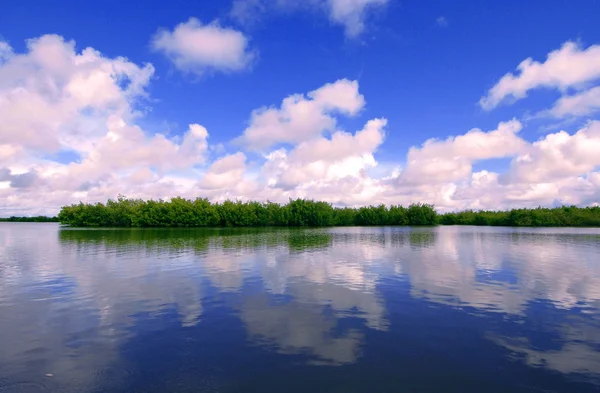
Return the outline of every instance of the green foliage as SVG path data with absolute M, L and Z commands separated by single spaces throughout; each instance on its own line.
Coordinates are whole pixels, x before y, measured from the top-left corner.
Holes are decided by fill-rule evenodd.
M 169 201 L 130 199 L 120 195 L 116 200 L 110 200 L 105 204 L 76 204 L 62 208 L 57 219 L 63 224 L 80 227 L 94 226 L 99 227 L 257 227 L 278 226 L 301 227 L 355 226 L 407 225 L 415 226 L 438 225 L 533 226 L 559 226 L 589 227 L 600 226 L 600 206 L 580 208 L 574 206 L 555 208 L 515 209 L 508 211 L 475 211 L 469 210 L 438 215 L 433 206 L 425 204 L 413 204 L 407 207 L 394 205 L 389 207 L 384 205 L 355 208 L 336 208 L 325 202 L 303 199 L 290 200 L 285 206 L 271 202 L 262 203 L 253 201 L 245 202 L 228 200 L 221 203 L 211 203 L 206 197 L 193 200 L 177 197 Z
M 38 216 L 24 217 L 10 216 L 12 217 L 4 218 L 0 218 L 0 222 L 59 222 L 59 221 L 58 217 Z
M 447 213 L 439 216 L 439 223 L 443 225 L 513 226 L 522 227 L 596 227 L 600 226 L 600 206 L 579 208 L 575 206 L 564 206 L 556 208 L 515 209 L 508 211 L 475 211 L 469 210 L 456 213 Z
M 408 209 L 407 216 L 408 214 L 408 221 L 409 225 L 426 225 L 437 224 L 438 217 L 433 205 L 423 204 L 412 204 Z
M 307 227 L 385 225 L 436 225 L 438 216 L 432 206 L 417 204 L 408 207 L 396 206 L 386 207 L 385 205 L 362 207 L 358 209 L 350 208 L 335 208 L 330 204 L 325 202 L 302 199 L 289 200 L 288 204 L 282 205 L 271 202 L 262 203 L 256 202 L 226 201 L 214 204 L 207 200 L 199 198 L 192 200 L 177 197 L 167 201 L 128 199 L 121 195 L 115 200 L 110 200 L 105 204 L 85 204 L 81 203 L 63 207 L 57 217 L 62 224 L 79 227 L 93 226 L 98 227 L 259 227 L 274 226 Z

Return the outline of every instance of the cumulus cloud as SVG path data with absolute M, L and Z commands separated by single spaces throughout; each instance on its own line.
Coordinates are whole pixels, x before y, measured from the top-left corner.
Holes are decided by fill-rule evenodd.
M 262 15 L 272 12 L 310 11 L 314 10 L 327 13 L 331 22 L 343 26 L 346 37 L 355 38 L 362 34 L 365 29 L 365 20 L 370 10 L 380 8 L 388 3 L 388 0 L 309 0 L 300 2 L 296 0 L 235 0 L 230 13 L 233 18 L 243 23 L 248 23 L 254 21 Z
M 33 185 L 37 178 L 37 174 L 34 172 L 29 172 L 17 174 L 13 174 L 11 170 L 7 168 L 0 168 L 0 182 L 9 182 L 9 186 L 15 188 L 27 188 Z
M 11 55 L 12 57 L 12 49 L 9 44 L 3 41 L 0 41 L 0 63 L 7 60 Z
M 550 110 L 543 114 L 551 115 L 556 118 L 563 118 L 569 116 L 586 116 L 591 114 L 600 109 L 600 86 L 597 86 L 576 94 L 561 97 Z
M 564 131 L 549 135 L 531 144 L 517 135 L 521 127 L 520 122 L 513 120 L 505 123 L 500 123 L 496 130 L 488 132 L 472 130 L 463 135 L 449 138 L 444 141 L 433 140 L 425 143 L 421 148 L 410 148 L 404 169 L 388 181 L 392 183 L 391 195 L 397 200 L 410 201 L 427 201 L 434 204 L 441 210 L 474 209 L 495 209 L 502 208 L 548 206 L 560 204 L 590 205 L 600 201 L 598 162 L 593 152 L 600 151 L 598 145 L 600 141 L 597 121 L 592 123 L 572 135 Z M 473 164 L 478 161 L 503 157 L 511 160 L 510 168 L 503 172 L 484 170 L 473 172 Z
M 554 183 L 559 180 L 563 180 L 570 177 L 587 174 L 600 165 L 600 121 L 594 121 L 572 135 L 564 131 L 547 135 L 542 139 L 527 146 L 523 152 L 513 159 L 510 170 L 503 176 L 505 181 L 513 183 Z
M 278 143 L 299 143 L 320 135 L 324 132 L 334 130 L 336 123 L 335 114 L 356 115 L 365 105 L 364 97 L 358 92 L 358 82 L 342 79 L 324 86 L 305 95 L 301 94 L 295 94 L 285 98 L 279 108 L 272 107 L 255 110 L 252 114 L 250 122 L 239 141 L 251 149 L 262 150 Z
M 162 53 L 168 57 L 178 69 L 200 75 L 209 72 L 219 71 L 228 72 L 240 71 L 249 67 L 256 55 L 255 51 L 250 49 L 249 40 L 242 32 L 229 28 L 221 26 L 217 20 L 209 24 L 202 24 L 197 18 L 191 18 L 186 22 L 180 23 L 172 31 L 163 29 L 158 31 L 151 40 L 151 45 L 154 50 Z
M 436 184 L 440 182 L 453 182 L 470 177 L 473 162 L 480 160 L 513 156 L 523 150 L 527 143 L 516 134 L 522 129 L 521 123 L 515 119 L 511 121 L 499 124 L 496 130 L 485 132 L 479 129 L 470 130 L 466 134 L 454 137 L 450 137 L 443 141 L 432 139 L 426 141 L 421 148 L 414 147 L 409 150 L 407 159 L 406 166 L 399 179 L 404 184 L 421 184 L 428 182 Z
M 169 185 L 158 184 L 163 175 L 173 170 L 189 170 L 206 160 L 208 131 L 198 124 L 193 124 L 181 138 L 172 138 L 162 134 L 150 135 L 134 123 L 140 115 L 136 104 L 147 96 L 146 89 L 155 69 L 150 65 L 139 66 L 122 57 L 108 58 L 92 48 L 75 51 L 75 43 L 54 34 L 28 40 L 26 53 L 14 53 L 10 47 L 4 51 L 11 53 L 0 66 L 0 167 L 5 168 L 0 183 L 0 196 L 6 203 L 8 209 L 36 209 L 40 212 L 55 210 L 63 204 L 90 197 L 100 200 L 115 196 L 119 189 L 137 188 L 141 193 L 167 196 Z M 64 151 L 75 152 L 80 158 L 77 162 L 61 163 L 48 159 L 49 155 Z M 16 195 L 14 190 L 30 188 L 35 183 L 35 193 Z
M 375 119 L 368 122 L 362 130 L 358 131 L 354 135 L 339 131 L 334 133 L 330 139 L 323 137 L 301 143 L 289 153 L 284 148 L 269 154 L 263 169 L 268 178 L 268 182 L 271 187 L 279 188 L 286 190 L 301 188 L 305 190 L 307 194 L 327 192 L 335 194 L 340 182 L 351 181 L 360 187 L 363 180 L 367 180 L 366 169 L 378 165 L 372 155 L 384 140 L 384 128 L 388 121 L 384 119 Z M 354 194 L 358 194 L 355 189 Z
M 211 165 L 200 181 L 198 185 L 201 189 L 212 190 L 225 190 L 232 189 L 242 181 L 243 181 L 243 176 L 246 170 L 246 157 L 244 153 L 240 152 L 234 154 L 228 155 L 217 160 Z
M 359 35 L 363 32 L 365 27 L 364 20 L 366 12 L 370 7 L 379 6 L 386 4 L 388 0 L 328 0 L 328 4 L 330 11 L 330 19 L 335 22 L 341 24 L 345 27 L 345 32 L 348 37 L 355 37 Z
M 530 58 L 525 59 L 517 66 L 518 74 L 508 73 L 499 80 L 479 102 L 480 106 L 486 110 L 492 109 L 508 98 L 515 101 L 526 97 L 529 91 L 541 87 L 558 89 L 563 92 L 570 88 L 579 89 L 600 78 L 600 45 L 593 45 L 584 50 L 578 43 L 568 41 L 559 49 L 549 53 L 545 62 L 541 63 Z
M 287 202 L 288 198 L 306 197 L 342 205 L 433 203 L 440 210 L 569 204 L 600 204 L 600 160 L 600 122 L 592 121 L 576 132 L 559 131 L 531 143 L 521 135 L 522 124 L 516 120 L 502 122 L 493 130 L 474 129 L 443 139 L 430 139 L 406 152 L 398 151 L 392 160 L 381 166 L 379 152 L 389 134 L 404 132 L 382 118 L 370 118 L 357 130 L 342 130 L 340 118 L 363 114 L 366 103 L 357 81 L 342 79 L 325 84 L 309 92 L 290 95 L 277 106 L 259 108 L 249 114 L 248 127 L 236 139 L 241 150 L 209 160 L 216 150 L 208 148 L 209 131 L 196 122 L 178 135 L 146 132 L 137 120 L 145 114 L 139 110 L 154 72 L 153 66 L 136 64 L 122 57 L 110 58 L 91 48 L 76 51 L 74 43 L 53 34 L 30 40 L 22 54 L 3 44 L 4 61 L 0 64 L 0 156 L 0 215 L 23 214 L 56 214 L 61 206 L 69 203 L 105 201 L 121 193 L 135 198 L 206 197 L 214 201 L 233 199 Z M 486 160 L 504 158 L 508 168 L 474 170 L 474 164 L 486 166 Z M 75 157 L 72 162 L 50 158 L 66 152 Z M 572 103 L 572 107 L 581 110 L 583 104 Z
M 27 53 L 11 55 L 0 67 L 0 116 L 1 120 L 0 145 L 9 145 L 52 153 L 67 145 L 82 151 L 90 148 L 89 139 L 102 134 L 105 130 L 84 120 L 92 118 L 100 118 L 112 114 L 119 116 L 132 116 L 132 104 L 139 98 L 145 95 L 145 88 L 154 72 L 152 65 L 138 66 L 123 58 L 107 59 L 92 48 L 86 48 L 80 53 L 75 53 L 73 41 L 65 41 L 61 36 L 47 35 L 27 41 Z M 129 82 L 123 87 L 122 81 Z
M 349 157 L 332 164 L 321 161 L 314 162 L 303 168 L 298 168 L 296 163 L 290 161 L 285 151 L 278 151 L 268 156 L 268 161 L 263 167 L 263 173 L 268 181 L 268 187 L 264 189 L 264 195 L 268 195 L 268 199 L 277 202 L 287 202 L 287 198 L 307 198 L 327 201 L 336 205 L 357 206 L 366 205 L 376 202 L 388 203 L 381 191 L 385 189 L 378 180 L 371 178 L 366 170 L 377 165 L 376 161 L 370 155 Z

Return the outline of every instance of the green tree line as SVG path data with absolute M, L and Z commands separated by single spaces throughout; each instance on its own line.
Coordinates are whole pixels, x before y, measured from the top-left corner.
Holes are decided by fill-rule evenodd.
M 0 222 L 59 222 L 59 221 L 58 217 L 54 216 L 54 217 L 43 216 L 21 217 L 15 216 L 11 216 L 7 218 L 4 218 L 0 217 Z
M 255 202 L 227 201 L 220 203 L 212 203 L 206 199 L 200 198 L 193 200 L 176 197 L 169 201 L 132 199 L 121 197 L 106 203 L 88 204 L 81 203 L 63 207 L 57 217 L 62 224 L 79 227 L 95 226 L 100 227 L 259 227 L 274 226 L 307 227 L 344 226 L 418 225 L 436 225 L 438 218 L 433 206 L 425 204 L 413 204 L 407 207 L 399 206 L 388 207 L 384 205 L 356 208 L 336 208 L 325 202 L 301 199 L 291 200 L 285 205 L 269 202 Z
M 58 216 L 60 223 L 77 227 L 263 227 L 271 226 L 288 227 L 365 226 L 400 225 L 420 226 L 427 225 L 456 225 L 562 227 L 566 226 L 581 227 L 589 227 L 600 226 L 600 207 L 584 207 L 566 206 L 555 208 L 516 209 L 505 211 L 467 211 L 438 214 L 432 205 L 424 204 L 412 204 L 407 207 L 398 205 L 388 206 L 383 205 L 354 208 L 345 207 L 339 208 L 325 202 L 302 199 L 290 199 L 288 203 L 283 205 L 271 202 L 255 202 L 227 201 L 220 203 L 211 203 L 207 198 L 199 198 L 192 200 L 176 197 L 169 201 L 132 199 L 120 196 L 115 200 L 110 200 L 106 203 L 87 204 L 81 203 L 63 207 Z
M 446 225 L 463 225 L 496 226 L 539 227 L 600 227 L 600 206 L 588 207 L 581 208 L 574 206 L 564 206 L 555 208 L 515 209 L 507 211 L 474 211 L 470 210 L 439 215 L 439 224 Z

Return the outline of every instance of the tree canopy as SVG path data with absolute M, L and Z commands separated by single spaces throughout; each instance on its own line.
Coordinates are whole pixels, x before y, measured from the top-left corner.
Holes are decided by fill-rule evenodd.
M 5 218 L 1 218 L 0 216 L 0 222 L 57 222 L 59 221 L 58 217 L 54 216 L 55 217 L 41 216 L 22 217 L 16 216 L 12 216 Z
M 261 202 L 251 201 L 245 202 L 228 200 L 221 203 L 211 203 L 207 198 L 199 198 L 192 200 L 179 197 L 173 198 L 169 201 L 133 199 L 120 196 L 115 200 L 110 199 L 105 203 L 87 204 L 81 203 L 62 207 L 57 219 L 63 224 L 72 226 L 121 227 L 255 227 L 278 226 L 301 227 L 350 226 L 419 225 L 466 225 L 560 227 L 569 226 L 589 227 L 600 226 L 600 207 L 586 207 L 566 206 L 554 208 L 517 209 L 506 211 L 466 211 L 438 214 L 433 205 L 416 203 L 406 207 L 399 205 L 374 205 L 357 208 L 343 207 L 333 207 L 330 203 L 305 199 L 290 199 L 288 203 L 283 205 L 271 202 Z
M 203 197 L 192 200 L 176 197 L 169 201 L 132 199 L 120 197 L 116 200 L 110 200 L 106 203 L 87 204 L 81 203 L 63 207 L 58 216 L 60 223 L 73 226 L 122 227 L 250 227 L 273 226 L 308 227 L 343 226 L 419 225 L 437 225 L 438 216 L 432 205 L 422 204 L 414 204 L 407 207 L 399 206 L 388 207 L 384 205 L 355 208 L 337 208 L 325 202 L 302 199 L 291 200 L 285 205 L 269 202 L 257 202 L 225 201 L 221 203 L 212 203 Z

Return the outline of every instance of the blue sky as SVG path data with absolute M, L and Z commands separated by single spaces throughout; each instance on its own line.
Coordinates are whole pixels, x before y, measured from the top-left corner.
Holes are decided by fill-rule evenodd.
M 593 87 L 597 80 L 592 76 L 566 88 L 540 85 L 532 87 L 526 97 L 513 103 L 506 99 L 490 110 L 482 108 L 478 101 L 508 72 L 517 73 L 516 67 L 528 57 L 543 64 L 550 52 L 560 49 L 566 41 L 577 42 L 582 52 L 600 42 L 600 29 L 595 16 L 600 14 L 600 2 L 583 0 L 573 3 L 558 1 L 507 2 L 362 0 L 366 5 L 355 14 L 364 27 L 356 34 L 349 26 L 357 20 L 335 19 L 333 2 L 352 7 L 362 3 L 343 0 L 309 0 L 305 2 L 285 0 L 250 0 L 256 7 L 240 17 L 231 1 L 118 2 L 46 1 L 7 1 L 0 8 L 0 38 L 10 46 L 15 54 L 27 53 L 26 40 L 52 33 L 75 42 L 75 53 L 91 46 L 109 60 L 121 56 L 140 67 L 149 62 L 154 68 L 153 75 L 145 86 L 147 96 L 135 99 L 135 107 L 145 112 L 131 121 L 148 136 L 159 133 L 171 138 L 183 137 L 190 124 L 200 124 L 208 130 L 210 147 L 205 163 L 192 165 L 196 172 L 186 174 L 192 181 L 201 180 L 212 161 L 241 151 L 246 157 L 246 177 L 256 177 L 266 151 L 258 153 L 232 142 L 249 126 L 252 111 L 262 107 L 279 106 L 284 98 L 292 94 L 304 94 L 341 79 L 355 80 L 366 103 L 356 116 L 338 116 L 336 128 L 354 133 L 370 119 L 386 118 L 385 139 L 371 153 L 379 165 L 368 170 L 375 179 L 393 176 L 385 171 L 406 167 L 409 148 L 423 144 L 428 139 L 462 135 L 474 127 L 486 131 L 497 129 L 499 123 L 516 119 L 521 122 L 520 138 L 530 143 L 564 129 L 570 136 L 594 119 L 593 113 L 585 116 L 528 118 L 551 107 L 560 97 Z M 187 22 L 195 17 L 202 27 L 217 22 L 221 28 L 240 33 L 247 41 L 246 52 L 254 58 L 238 70 L 215 69 L 201 74 L 178 67 L 166 53 L 153 47 L 152 41 L 159 31 L 173 32 L 179 24 Z M 503 174 L 519 154 L 527 154 L 520 151 L 501 156 L 472 160 L 470 174 L 483 170 Z M 80 152 L 62 141 L 59 150 L 42 155 L 64 165 L 82 163 L 89 152 Z M 32 159 L 13 160 L 0 166 L 11 169 L 12 177 L 29 170 L 44 178 L 43 163 Z M 342 204 L 363 204 L 371 199 L 389 203 L 393 191 L 384 190 L 385 197 L 370 196 L 366 199 L 346 201 L 324 192 L 323 198 Z M 499 202 L 501 206 L 529 203 L 557 204 L 556 196 L 543 199 L 510 199 Z M 214 193 L 211 188 L 207 194 L 216 197 L 260 197 L 263 191 Z M 446 208 L 485 207 L 486 203 L 471 198 L 468 203 L 444 201 Z M 65 191 L 60 198 L 48 200 L 47 209 L 55 209 L 61 200 L 70 201 L 82 196 Z M 598 191 L 592 191 L 589 197 L 569 199 L 579 204 L 594 203 Z M 439 203 L 431 190 L 413 196 Z M 276 143 L 271 148 L 285 147 L 290 154 L 295 145 Z M 111 188 L 95 194 L 98 200 L 110 195 Z M 25 192 L 6 185 L 5 193 Z M 141 197 L 169 196 L 151 192 Z M 576 175 L 588 176 L 594 169 Z M 16 203 L 14 209 L 29 209 Z M 29 158 L 42 156 L 30 151 Z M 166 177 L 152 181 L 168 181 Z

